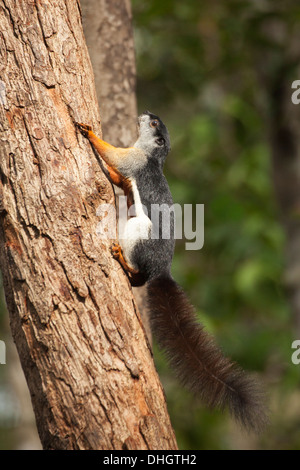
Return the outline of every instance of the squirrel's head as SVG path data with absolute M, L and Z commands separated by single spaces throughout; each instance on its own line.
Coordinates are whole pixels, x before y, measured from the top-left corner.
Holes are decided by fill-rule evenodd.
M 170 139 L 168 131 L 166 127 L 159 117 L 155 115 L 148 111 L 146 111 L 139 116 L 138 121 L 139 136 L 137 141 L 134 146 L 141 149 L 145 152 L 148 157 L 153 158 L 159 159 L 163 165 L 165 159 L 171 148 L 170 145 Z

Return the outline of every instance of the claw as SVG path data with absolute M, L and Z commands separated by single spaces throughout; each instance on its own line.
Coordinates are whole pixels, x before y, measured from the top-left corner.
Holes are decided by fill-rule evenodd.
M 92 131 L 92 127 L 86 124 L 76 122 L 76 125 L 84 137 L 88 137 L 89 131 Z
M 110 248 L 112 256 L 115 258 L 113 259 L 119 259 L 121 255 L 122 251 L 121 250 L 121 246 L 117 243 L 113 243 Z

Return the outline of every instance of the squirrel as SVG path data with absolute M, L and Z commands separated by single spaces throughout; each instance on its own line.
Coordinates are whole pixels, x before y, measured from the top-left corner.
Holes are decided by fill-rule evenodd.
M 264 403 L 264 395 L 254 379 L 246 374 L 242 368 L 223 355 L 214 340 L 197 319 L 194 309 L 184 292 L 171 275 L 171 265 L 175 247 L 174 236 L 174 217 L 170 211 L 170 237 L 163 237 L 159 221 L 151 220 L 151 205 L 158 204 L 172 208 L 173 199 L 163 171 L 165 160 L 170 150 L 170 138 L 167 128 L 160 118 L 146 110 L 138 119 L 138 139 L 131 148 L 116 148 L 96 136 L 88 124 L 76 123 L 83 136 L 87 138 L 106 164 L 109 177 L 112 183 L 121 188 L 126 196 L 128 208 L 134 205 L 135 213 L 126 223 L 125 232 L 122 244 L 114 243 L 111 248 L 112 255 L 121 265 L 133 286 L 140 286 L 146 284 L 148 309 L 150 316 L 150 325 L 158 344 L 165 352 L 170 364 L 181 382 L 202 399 L 207 406 L 222 409 L 228 408 L 230 413 L 248 430 L 258 432 L 263 430 L 268 420 Z M 154 227 L 159 236 L 150 237 Z

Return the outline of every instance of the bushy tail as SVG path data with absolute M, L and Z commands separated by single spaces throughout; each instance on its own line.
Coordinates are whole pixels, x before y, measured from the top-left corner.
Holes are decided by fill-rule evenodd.
M 166 352 L 168 360 L 183 384 L 200 396 L 206 405 L 223 409 L 227 407 L 235 418 L 250 430 L 261 431 L 267 422 L 264 404 L 264 398 L 255 381 L 250 377 L 237 365 L 224 356 L 213 340 L 197 320 L 192 306 L 180 286 L 169 276 L 154 279 L 148 283 L 148 305 L 152 330 L 159 345 Z

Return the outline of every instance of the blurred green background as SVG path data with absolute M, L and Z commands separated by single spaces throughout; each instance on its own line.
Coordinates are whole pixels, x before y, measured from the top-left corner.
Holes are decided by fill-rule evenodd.
M 163 119 L 170 130 L 172 149 L 166 164 L 166 173 L 175 202 L 182 204 L 205 204 L 205 243 L 201 251 L 186 251 L 183 240 L 177 242 L 172 274 L 185 290 L 198 310 L 199 318 L 216 338 L 225 352 L 245 368 L 258 373 L 267 390 L 271 423 L 262 436 L 244 434 L 228 415 L 207 410 L 185 390 L 181 388 L 159 352 L 155 348 L 155 359 L 166 393 L 170 413 L 180 449 L 300 449 L 300 367 L 291 363 L 291 342 L 300 338 L 297 315 L 292 305 L 285 278 L 289 268 L 286 254 L 289 243 L 287 222 L 282 213 L 283 207 L 274 188 L 274 180 L 279 177 L 274 166 L 274 128 L 278 124 L 273 117 L 278 115 L 278 102 L 283 99 L 283 106 L 290 106 L 291 82 L 300 78 L 297 53 L 300 7 L 296 2 L 229 0 L 221 2 L 164 0 L 139 1 L 132 0 L 138 77 L 137 93 L 140 112 L 148 108 Z M 17 447 L 20 427 L 25 427 L 18 412 L 18 400 L 6 387 L 0 387 L 0 396 L 9 393 L 12 407 L 0 408 L 0 449 Z M 7 322 L 1 307 L 0 320 L 0 339 L 9 336 Z M 293 129 L 297 120 L 286 112 L 287 125 Z M 4 383 L 3 375 L 8 374 L 6 366 L 0 366 L 0 380 Z M 289 92 L 278 94 L 282 87 Z
M 300 6 L 295 2 L 228 1 L 218 2 L 155 0 L 148 2 L 132 0 L 137 60 L 139 112 L 149 109 L 163 119 L 170 131 L 172 148 L 166 164 L 166 174 L 176 203 L 205 204 L 205 243 L 201 251 L 185 251 L 185 240 L 177 242 L 173 270 L 174 277 L 184 288 L 197 308 L 199 317 L 218 340 L 224 351 L 247 369 L 258 372 L 267 389 L 271 413 L 271 424 L 262 437 L 248 436 L 228 417 L 205 409 L 190 395 L 182 390 L 157 350 L 155 357 L 166 392 L 171 418 L 181 449 L 300 448 L 300 367 L 291 363 L 291 342 L 299 336 L 284 280 L 286 268 L 285 247 L 287 242 L 273 183 L 271 127 L 277 97 L 275 84 L 281 79 L 288 90 L 286 98 L 290 105 L 291 84 L 297 77 L 298 62 L 292 57 L 294 36 L 300 24 Z

